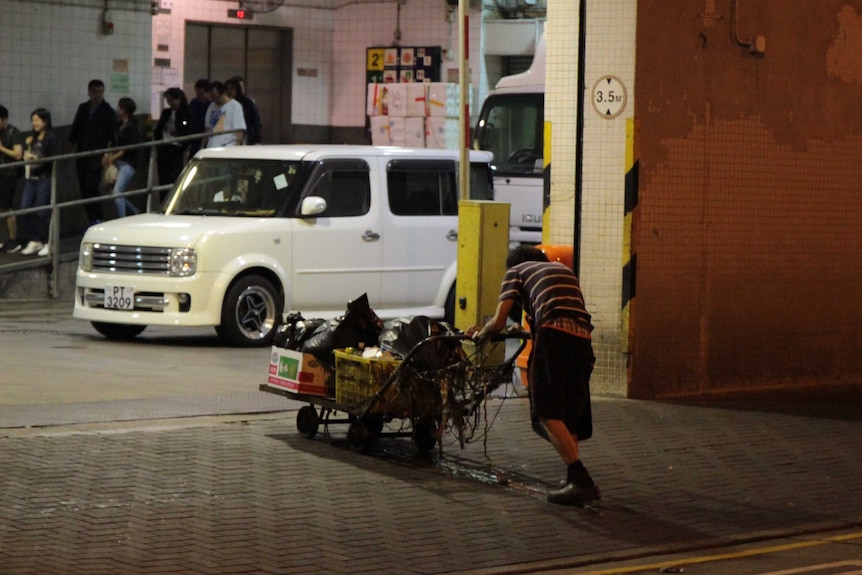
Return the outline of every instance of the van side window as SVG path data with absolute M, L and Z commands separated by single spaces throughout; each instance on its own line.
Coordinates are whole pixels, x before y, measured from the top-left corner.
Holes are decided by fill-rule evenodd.
M 405 216 L 428 216 L 457 215 L 457 206 L 458 202 L 455 167 L 454 162 L 436 161 L 405 160 L 390 162 L 387 171 L 388 195 L 390 210 L 394 215 Z
M 369 212 L 371 197 L 371 190 L 368 170 L 352 169 L 345 167 L 332 166 L 332 168 L 322 171 L 313 187 L 307 195 L 318 196 L 326 200 L 327 208 L 319 217 L 347 217 L 364 215 Z

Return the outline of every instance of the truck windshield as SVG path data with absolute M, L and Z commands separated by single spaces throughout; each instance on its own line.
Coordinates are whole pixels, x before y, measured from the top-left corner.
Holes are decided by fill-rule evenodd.
M 301 162 L 270 160 L 219 158 L 193 159 L 183 172 L 162 204 L 161 213 L 177 215 L 212 215 L 234 217 L 273 217 L 286 200 L 294 188 L 293 183 L 302 166 Z
M 474 148 L 493 152 L 494 158 L 492 165 L 497 175 L 542 175 L 543 127 L 543 115 L 544 95 L 539 93 L 529 94 L 499 94 L 489 96 L 482 108 L 474 136 Z

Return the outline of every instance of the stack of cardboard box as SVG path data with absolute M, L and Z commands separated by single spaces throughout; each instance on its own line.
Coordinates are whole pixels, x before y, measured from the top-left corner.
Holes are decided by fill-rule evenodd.
M 372 144 L 413 147 L 444 148 L 458 148 L 458 125 L 460 94 L 458 84 L 433 82 L 431 83 L 410 83 L 368 84 L 367 99 L 367 112 L 370 122 Z

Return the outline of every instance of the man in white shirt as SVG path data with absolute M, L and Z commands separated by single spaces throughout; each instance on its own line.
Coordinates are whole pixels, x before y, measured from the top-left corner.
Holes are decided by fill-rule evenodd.
M 209 134 L 204 140 L 203 148 L 225 147 L 242 145 L 245 131 L 247 127 L 245 121 L 242 107 L 240 103 L 232 99 L 226 94 L 225 87 L 222 82 L 215 81 L 211 83 L 211 93 L 212 101 L 206 112 L 206 129 Z M 230 130 L 239 130 L 234 133 Z

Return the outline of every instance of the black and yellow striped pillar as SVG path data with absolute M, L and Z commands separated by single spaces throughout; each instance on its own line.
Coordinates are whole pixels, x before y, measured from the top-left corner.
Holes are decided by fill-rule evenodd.
M 629 118 L 626 122 L 626 138 L 625 189 L 623 235 L 623 255 L 622 302 L 622 325 L 621 342 L 623 353 L 631 352 L 629 339 L 631 326 L 630 309 L 636 293 L 636 276 L 637 258 L 632 246 L 633 213 L 638 204 L 638 175 L 639 165 L 638 156 L 635 145 L 635 121 Z
M 550 244 L 550 216 L 549 216 L 551 196 L 551 133 L 552 125 L 550 121 L 545 121 L 543 128 L 543 207 L 542 230 L 542 243 L 546 245 Z

